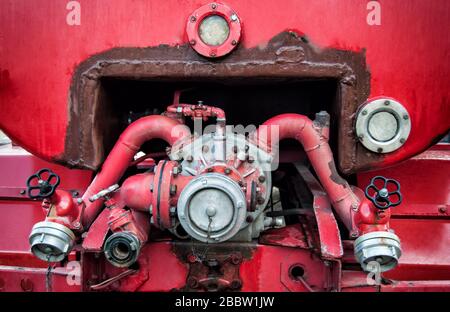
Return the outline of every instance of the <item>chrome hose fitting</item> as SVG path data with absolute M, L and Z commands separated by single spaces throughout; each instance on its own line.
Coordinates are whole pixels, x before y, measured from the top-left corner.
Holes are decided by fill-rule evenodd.
M 58 223 L 48 221 L 44 221 L 35 224 L 32 229 L 29 239 L 32 253 L 38 258 L 44 261 L 53 262 L 57 262 L 61 261 L 69 254 L 73 247 L 75 239 L 74 233 L 67 227 Z
M 371 232 L 363 235 L 356 239 L 354 243 L 354 250 L 355 256 L 364 271 L 368 271 L 372 267 L 374 262 L 378 263 L 380 272 L 388 271 L 397 266 L 399 258 L 401 257 L 401 246 L 399 237 L 393 233 L 384 231 L 378 231 L 376 232 Z
M 113 265 L 117 267 L 128 267 L 134 263 L 135 263 L 138 258 L 141 246 L 139 239 L 133 233 L 129 232 L 116 232 L 109 237 L 106 241 L 103 248 L 106 259 Z

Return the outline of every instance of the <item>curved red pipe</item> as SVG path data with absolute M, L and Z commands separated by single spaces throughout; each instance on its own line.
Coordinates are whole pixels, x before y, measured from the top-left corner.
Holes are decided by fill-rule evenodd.
M 129 125 L 119 138 L 102 166 L 101 170 L 97 175 L 84 194 L 82 198 L 86 206 L 84 210 L 82 223 L 85 227 L 89 225 L 97 215 L 102 205 L 102 200 L 98 200 L 93 203 L 89 202 L 89 198 L 105 188 L 117 183 L 124 173 L 143 143 L 155 138 L 162 139 L 170 145 L 191 135 L 188 127 L 176 120 L 165 116 L 154 115 L 141 118 Z
M 280 140 L 288 138 L 295 139 L 301 143 L 322 185 L 326 191 L 336 211 L 348 229 L 352 229 L 352 219 L 351 212 L 352 208 L 358 208 L 360 203 L 359 198 L 355 195 L 350 186 L 337 172 L 331 149 L 328 143 L 329 128 L 328 115 L 321 115 L 326 118 L 312 122 L 308 117 L 297 114 L 281 114 L 266 121 L 263 125 L 258 128 L 256 137 L 258 141 L 258 145 L 272 151 L 278 144 Z

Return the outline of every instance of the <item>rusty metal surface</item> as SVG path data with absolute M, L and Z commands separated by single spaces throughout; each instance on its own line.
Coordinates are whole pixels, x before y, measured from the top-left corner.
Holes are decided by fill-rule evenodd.
M 140 50 L 164 44 L 173 47 L 168 49 L 191 58 L 185 31 L 186 23 L 190 13 L 200 6 L 199 2 L 168 0 L 163 2 L 156 0 L 130 2 L 125 0 L 118 0 L 109 4 L 108 14 L 104 13 L 100 0 L 89 1 L 82 4 L 82 24 L 73 26 L 66 23 L 64 7 L 52 0 L 41 0 L 37 6 L 28 0 L 7 0 L 0 3 L 0 46 L 6 48 L 1 50 L 0 67 L 0 101 L 3 113 L 0 117 L 1 128 L 17 142 L 35 154 L 48 160 L 68 160 L 64 154 L 66 133 L 70 114 L 67 102 L 71 80 L 77 65 L 96 54 L 117 47 L 135 47 L 136 51 L 126 57 L 135 60 Z M 270 39 L 282 31 L 291 30 L 299 34 L 302 40 L 311 42 L 316 51 L 349 50 L 364 56 L 370 69 L 370 94 L 363 97 L 391 96 L 403 103 L 410 113 L 413 127 L 410 137 L 402 149 L 380 158 L 374 156 L 363 156 L 367 151 L 357 143 L 357 151 L 344 159 L 348 152 L 345 147 L 340 159 L 342 168 L 346 170 L 353 163 L 368 157 L 373 157 L 374 163 L 365 167 L 386 166 L 408 158 L 424 150 L 449 131 L 449 68 L 441 64 L 449 48 L 448 20 L 443 12 L 448 11 L 449 2 L 444 0 L 430 2 L 418 1 L 383 1 L 383 25 L 371 25 L 366 22 L 367 2 L 356 0 L 341 2 L 299 0 L 276 2 L 269 0 L 259 0 L 256 5 L 234 0 L 230 0 L 226 2 L 243 20 L 243 36 L 236 54 L 247 49 L 265 49 Z M 306 50 L 295 44 L 276 48 L 277 60 L 285 65 L 301 63 Z M 208 62 L 198 57 L 193 63 L 205 64 L 214 72 L 218 62 Z M 351 127 L 343 126 L 340 135 L 351 137 Z M 338 52 L 330 63 L 343 64 Z M 350 111 L 337 118 L 347 124 Z M 189 65 L 181 73 L 180 77 L 194 69 Z M 113 121 L 105 118 L 103 126 L 109 127 Z M 344 90 L 341 97 L 353 96 Z M 275 16 L 259 12 L 277 12 Z M 22 37 L 28 37 L 27 45 L 23 43 Z M 98 109 L 97 114 L 109 113 Z M 360 96 L 355 101 L 362 103 Z M 423 29 L 431 30 L 424 34 Z
M 345 172 L 353 171 L 378 158 L 366 153 L 357 153 L 356 142 L 352 133 L 353 125 L 353 115 L 357 108 L 368 96 L 370 76 L 366 66 L 364 53 L 329 49 L 318 51 L 302 36 L 294 32 L 284 32 L 272 38 L 266 46 L 248 49 L 240 47 L 228 57 L 218 62 L 207 62 L 187 45 L 174 47 L 164 46 L 148 48 L 117 48 L 92 56 L 80 64 L 75 71 L 70 91 L 69 112 L 69 122 L 64 153 L 57 160 L 68 165 L 82 168 L 97 169 L 105 156 L 102 143 L 104 131 L 100 126 L 114 128 L 107 108 L 102 105 L 101 99 L 98 95 L 101 89 L 101 79 L 105 77 L 127 79 L 149 79 L 162 81 L 191 80 L 218 80 L 231 82 L 246 79 L 290 79 L 335 79 L 338 83 L 341 96 L 339 107 L 335 108 L 340 119 L 338 135 L 340 148 L 339 156 L 341 169 Z M 94 116 L 93 123 L 90 116 Z
M 320 248 L 322 257 L 326 259 L 337 259 L 342 257 L 343 253 L 343 249 L 337 222 L 332 210 L 331 204 L 325 191 L 309 170 L 305 167 L 297 163 L 296 168 L 308 186 L 313 195 L 313 208 L 317 223 L 318 231 L 320 239 Z

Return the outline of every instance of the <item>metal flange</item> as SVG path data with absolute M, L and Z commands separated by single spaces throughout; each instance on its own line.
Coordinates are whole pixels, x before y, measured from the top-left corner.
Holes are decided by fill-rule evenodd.
M 400 148 L 407 140 L 411 130 L 411 122 L 409 113 L 403 105 L 397 101 L 389 98 L 378 98 L 362 105 L 357 114 L 355 128 L 357 136 L 362 145 L 369 150 L 378 153 L 387 153 L 392 152 Z

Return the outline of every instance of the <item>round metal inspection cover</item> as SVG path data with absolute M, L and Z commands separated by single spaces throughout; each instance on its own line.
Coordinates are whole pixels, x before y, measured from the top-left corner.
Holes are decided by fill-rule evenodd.
M 387 153 L 395 151 L 405 144 L 411 130 L 411 123 L 409 113 L 403 105 L 392 99 L 382 98 L 366 102 L 360 109 L 357 114 L 355 128 L 358 139 L 364 147 L 371 151 L 379 153 Z
M 191 237 L 204 242 L 219 242 L 227 240 L 236 234 L 240 229 L 245 220 L 246 214 L 246 204 L 245 195 L 237 183 L 231 179 L 223 175 L 215 173 L 206 173 L 194 179 L 185 187 L 180 195 L 177 206 L 177 211 L 180 222 L 184 229 Z

